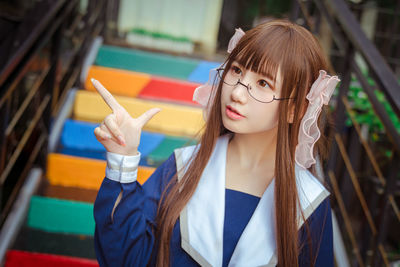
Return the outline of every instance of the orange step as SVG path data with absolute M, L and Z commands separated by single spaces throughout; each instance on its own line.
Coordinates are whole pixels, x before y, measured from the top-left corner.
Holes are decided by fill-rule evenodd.
M 98 80 L 113 94 L 131 97 L 136 97 L 146 85 L 150 82 L 151 78 L 149 74 L 135 72 L 98 66 L 91 66 L 89 70 L 87 78 L 85 84 L 85 88 L 91 91 L 95 91 L 95 89 L 91 82 L 91 78 Z
M 75 187 L 87 189 L 93 189 L 98 190 L 105 175 L 106 161 L 86 158 L 78 157 L 54 153 L 48 154 L 47 171 L 47 178 L 50 184 L 71 187 Z M 138 173 L 138 181 L 141 185 L 147 180 L 154 171 L 154 168 L 139 166 Z

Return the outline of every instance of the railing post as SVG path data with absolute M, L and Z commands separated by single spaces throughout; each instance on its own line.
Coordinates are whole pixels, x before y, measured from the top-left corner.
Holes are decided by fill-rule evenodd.
M 6 161 L 6 136 L 5 134 L 8 122 L 9 114 L 9 109 L 7 104 L 10 102 L 8 100 L 7 103 L 3 104 L 0 108 L 0 114 L 2 114 L 0 117 L 0 173 L 2 173 L 5 167 Z M 3 184 L 0 183 L 0 215 L 2 214 L 3 206 L 3 192 L 4 188 Z M 1 223 L 1 219 L 0 217 L 0 221 Z
M 292 2 L 290 15 L 290 19 L 292 22 L 296 22 L 297 18 L 298 19 L 300 12 L 300 7 L 298 1 L 299 0 L 293 0 Z
M 350 68 L 351 64 L 351 60 L 354 56 L 354 50 L 352 46 L 347 41 L 346 47 L 346 51 L 343 57 L 338 71 L 341 77 L 341 81 L 339 89 L 339 93 L 337 99 L 334 116 L 334 127 L 339 134 L 345 133 L 345 121 L 346 117 L 344 104 L 342 100 L 342 97 L 347 95 L 348 90 L 350 85 L 351 77 L 351 73 Z M 337 160 L 339 155 L 339 151 L 336 142 L 333 142 L 329 159 L 328 164 L 327 170 L 331 170 L 337 173 L 338 168 L 337 164 L 338 164 Z
M 51 45 L 50 61 L 51 67 L 49 71 L 48 89 L 46 93 L 50 93 L 51 97 L 50 113 L 47 113 L 47 109 L 45 114 L 49 117 L 46 117 L 46 122 L 49 121 L 51 116 L 51 112 L 55 107 L 59 99 L 60 91 L 59 78 L 61 69 L 60 58 L 60 48 L 62 36 L 64 32 L 65 26 L 65 22 L 62 22 L 60 26 L 56 31 L 53 36 L 51 40 L 52 44 Z
M 0 115 L 1 113 L 0 120 L 0 173 L 2 173 L 5 167 L 6 159 L 6 130 L 9 120 L 9 101 L 5 101 L 7 102 L 0 106 Z
M 381 266 L 382 261 L 382 257 L 379 256 L 379 246 L 383 244 L 386 239 L 388 230 L 387 226 L 389 218 L 389 214 L 392 208 L 389 200 L 389 196 L 394 194 L 396 187 L 396 182 L 398 177 L 400 173 L 400 165 L 398 164 L 400 161 L 400 157 L 396 151 L 393 155 L 387 180 L 386 181 L 386 185 L 384 191 L 383 202 L 380 211 L 380 215 L 377 222 L 378 228 L 378 234 L 377 239 L 374 246 L 373 266 Z

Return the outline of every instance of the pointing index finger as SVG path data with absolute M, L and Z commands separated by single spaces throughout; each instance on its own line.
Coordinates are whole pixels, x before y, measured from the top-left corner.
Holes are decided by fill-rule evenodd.
M 92 83 L 98 92 L 109 107 L 114 111 L 120 108 L 121 108 L 121 106 L 108 90 L 97 80 L 93 78 L 91 79 Z

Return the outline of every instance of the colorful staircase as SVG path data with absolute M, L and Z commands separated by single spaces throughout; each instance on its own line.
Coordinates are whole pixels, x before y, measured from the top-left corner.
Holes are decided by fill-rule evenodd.
M 96 139 L 93 133 L 95 127 L 110 111 L 89 81 L 91 77 L 97 79 L 116 96 L 117 100 L 135 117 L 152 107 L 161 107 L 162 111 L 151 120 L 143 130 L 139 149 L 142 155 L 139 170 L 138 181 L 143 184 L 158 165 L 168 158 L 174 149 L 196 143 L 196 137 L 201 131 L 204 124 L 201 107 L 192 101 L 193 91 L 199 84 L 208 81 L 209 69 L 217 67 L 220 63 L 200 61 L 192 59 L 104 45 L 99 50 L 94 65 L 90 67 L 84 88 L 76 92 L 71 114 L 63 123 L 63 128 L 55 150 L 48 154 L 46 174 L 38 192 L 30 200 L 30 206 L 24 223 L 11 249 L 7 251 L 5 267 L 24 266 L 98 266 L 95 256 L 93 236 L 95 225 L 93 215 L 93 204 L 98 190 L 105 174 L 105 149 Z

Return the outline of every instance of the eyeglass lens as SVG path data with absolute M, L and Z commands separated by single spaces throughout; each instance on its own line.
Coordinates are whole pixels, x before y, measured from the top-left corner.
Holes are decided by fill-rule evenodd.
M 247 90 L 250 96 L 256 100 L 260 102 L 267 103 L 269 103 L 276 99 L 272 90 L 268 85 L 264 86 L 262 86 L 257 83 L 253 83 L 256 85 L 250 84 L 245 84 L 240 81 L 240 74 L 235 73 L 235 71 L 231 69 L 227 71 L 227 72 L 224 79 L 222 79 L 224 69 L 219 69 L 218 71 L 218 75 L 221 80 L 226 84 L 230 86 L 236 86 L 240 84 L 241 85 L 247 88 Z

